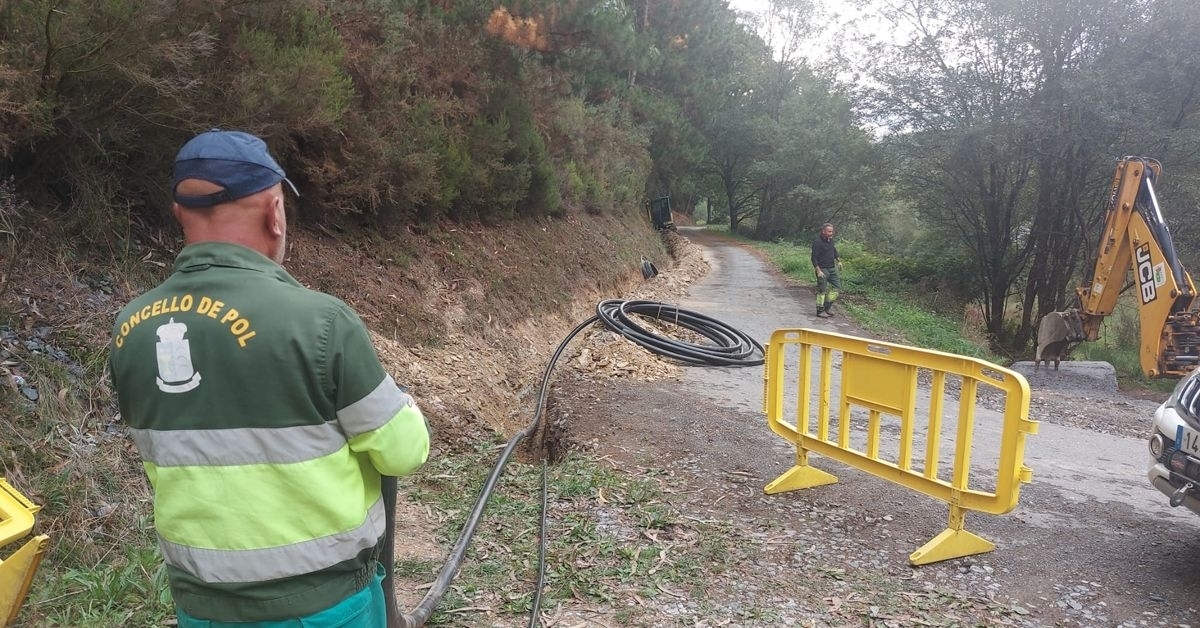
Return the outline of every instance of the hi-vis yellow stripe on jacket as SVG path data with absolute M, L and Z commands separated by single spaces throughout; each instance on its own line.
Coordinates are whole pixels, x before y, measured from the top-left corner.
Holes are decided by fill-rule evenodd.
M 382 369 L 362 321 L 339 299 L 303 288 L 278 265 L 251 250 L 231 244 L 201 243 L 184 248 L 168 281 L 126 306 L 114 325 L 110 362 L 122 414 L 138 447 L 155 493 L 155 522 L 176 603 L 191 616 L 224 621 L 258 621 L 307 615 L 328 607 L 359 590 L 372 576 L 384 525 L 379 476 L 407 474 L 421 465 L 429 453 L 428 431 L 420 410 Z

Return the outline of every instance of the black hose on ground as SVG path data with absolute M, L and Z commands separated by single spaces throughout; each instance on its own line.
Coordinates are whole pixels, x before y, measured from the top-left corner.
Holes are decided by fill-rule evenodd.
M 535 433 L 540 423 L 548 395 L 550 376 L 556 363 L 571 340 L 596 320 L 594 316 L 575 327 L 560 344 L 551 358 L 543 375 L 533 421 L 527 428 L 514 436 L 501 452 L 496 464 L 488 476 L 473 508 L 466 521 L 458 539 L 434 582 L 416 608 L 412 612 L 402 616 L 399 628 L 415 628 L 423 626 L 445 594 L 454 576 L 460 569 L 470 542 L 481 519 L 486 505 L 509 458 L 521 441 Z M 539 566 L 539 583 L 544 577 L 544 560 Z M 540 602 L 540 596 L 535 604 Z
M 395 528 L 396 505 L 398 486 L 398 479 L 394 476 L 382 476 L 381 487 L 383 503 L 385 508 L 385 536 L 381 552 L 381 560 L 385 568 L 385 573 L 382 587 L 385 594 L 387 628 L 405 628 L 402 622 L 402 616 L 397 605 L 394 592 Z
M 655 354 L 687 364 L 717 366 L 755 366 L 764 363 L 764 351 L 761 344 L 742 332 L 710 317 L 671 305 L 650 301 L 605 300 L 599 303 L 596 314 L 576 326 L 557 347 L 543 374 L 533 420 L 528 427 L 514 436 L 506 445 L 493 469 L 489 474 L 459 537 L 437 577 L 417 607 L 410 613 L 402 615 L 396 609 L 391 581 L 394 568 L 394 526 L 396 491 L 395 478 L 385 478 L 384 497 L 388 512 L 387 533 L 383 558 L 387 572 L 384 589 L 389 601 L 388 628 L 417 628 L 423 626 L 445 594 L 454 576 L 459 570 L 487 503 L 509 458 L 520 442 L 538 432 L 548 396 L 550 379 L 555 366 L 571 340 L 593 323 L 600 321 L 610 330 L 623 336 Z M 539 623 L 541 597 L 545 581 L 545 551 L 547 523 L 546 465 L 543 463 L 542 496 L 537 588 L 534 593 L 529 626 L 533 628 Z M 710 340 L 713 344 L 700 344 L 663 337 L 639 325 L 634 316 L 658 320 L 688 329 Z M 391 505 L 387 506 L 390 492 Z

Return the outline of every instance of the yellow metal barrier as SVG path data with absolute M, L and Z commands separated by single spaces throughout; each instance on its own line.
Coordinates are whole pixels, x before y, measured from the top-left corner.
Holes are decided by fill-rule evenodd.
M 1003 515 L 1017 505 L 1020 484 L 1030 482 L 1033 472 L 1023 464 L 1025 435 L 1037 433 L 1037 422 L 1028 419 L 1029 385 L 1020 374 L 974 358 L 807 329 L 775 330 L 766 349 L 764 408 L 771 429 L 798 447 L 794 466 L 763 489 L 770 494 L 836 483 L 837 477 L 808 465 L 808 452 L 814 452 L 946 502 L 950 508 L 949 527 L 909 556 L 911 564 L 925 564 L 994 550 L 994 544 L 964 529 L 966 510 Z M 989 434 L 995 449 L 993 490 L 969 486 L 972 453 L 989 445 L 976 437 L 975 407 L 981 383 L 1003 394 L 1003 420 L 998 434 Z M 953 440 L 953 458 L 948 480 L 941 478 L 942 440 Z M 959 386 L 958 401 L 946 397 L 947 384 Z M 952 414 L 957 404 L 957 424 L 943 425 L 943 415 Z M 893 433 L 898 435 L 886 444 L 891 459 L 882 454 L 885 437 Z M 794 397 L 784 395 L 790 384 L 795 386 Z M 796 422 L 784 420 L 791 410 Z M 831 412 L 836 395 L 837 413 Z
M 35 573 L 46 550 L 49 538 L 40 534 L 28 541 L 7 559 L 0 562 L 0 628 L 7 626 L 15 619 L 31 585 Z M 0 547 L 27 535 L 33 528 L 35 515 L 40 509 L 9 484 L 4 478 L 0 478 Z

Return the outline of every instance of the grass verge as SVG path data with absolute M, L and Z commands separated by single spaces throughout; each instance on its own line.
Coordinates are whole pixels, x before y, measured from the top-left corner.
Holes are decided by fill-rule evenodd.
M 855 270 L 852 260 L 848 260 L 842 273 L 843 295 L 838 302 L 859 324 L 882 340 L 978 358 L 999 364 L 1004 360 L 988 351 L 986 338 L 971 337 L 970 330 L 963 330 L 963 320 L 933 312 L 917 304 L 919 296 L 908 294 L 898 287 L 886 289 L 873 285 L 869 279 Z M 784 243 L 752 242 L 753 246 L 765 252 L 773 264 L 794 281 L 805 286 L 815 287 L 809 248 Z
M 149 494 L 146 480 L 121 430 L 114 423 L 111 394 L 104 379 L 104 362 L 89 345 L 71 343 L 66 333 L 21 343 L 7 343 L 10 356 L 22 346 L 19 379 L 24 385 L 0 390 L 0 404 L 11 413 L 0 424 L 8 438 L 4 474 L 23 493 L 42 508 L 34 532 L 49 534 L 52 543 L 35 579 L 31 594 L 14 626 L 90 628 L 161 625 L 172 613 L 165 575 L 148 512 Z
M 604 462 L 571 453 L 564 462 L 546 470 L 549 496 L 547 560 L 547 584 L 541 603 L 542 611 L 552 614 L 563 605 L 613 606 L 633 595 L 645 600 L 674 595 L 703 597 L 703 591 L 691 589 L 724 570 L 737 534 L 726 525 L 685 520 L 665 499 L 667 478 L 655 470 L 639 470 L 637 475 L 607 466 Z M 455 584 L 429 621 L 438 626 L 520 625 L 530 613 L 537 576 L 538 530 L 542 466 L 511 462 L 489 503 Z M 433 509 L 444 523 L 437 532 L 444 547 L 452 545 L 497 455 L 496 443 L 478 443 L 475 451 L 434 459 L 422 470 L 408 498 Z M 441 565 L 420 561 L 398 565 L 399 575 L 417 580 L 433 579 Z M 616 611 L 620 624 L 634 626 L 651 619 L 643 606 Z
M 547 624 L 647 627 L 709 625 L 778 626 L 1008 625 L 1008 619 L 1027 612 L 1013 605 L 974 598 L 937 587 L 915 589 L 909 579 L 870 568 L 852 566 L 822 537 L 795 531 L 797 520 L 815 520 L 814 527 L 833 529 L 844 514 L 836 510 L 779 518 L 779 513 L 720 514 L 704 509 L 694 501 L 694 485 L 680 486 L 678 478 L 661 469 L 619 466 L 607 459 L 571 451 L 564 462 L 549 469 L 547 581 L 540 609 Z M 462 568 L 427 625 L 460 627 L 527 625 L 536 581 L 541 466 L 511 462 L 488 505 Z M 432 460 L 416 477 L 407 498 L 442 522 L 437 530 L 441 546 L 451 547 L 500 448 L 496 442 L 479 442 L 474 450 Z M 430 582 L 442 566 L 434 560 L 399 561 L 398 577 L 411 582 Z
M 56 227 L 28 223 L 16 228 L 32 240 L 37 256 L 24 256 L 9 265 L 11 283 L 0 300 L 0 384 L 0 448 L 5 478 L 34 503 L 41 506 L 33 533 L 49 535 L 51 545 L 13 627 L 65 627 L 158 626 L 171 617 L 172 607 L 151 521 L 149 488 L 143 470 L 121 425 L 107 374 L 107 342 L 114 311 L 132 285 L 145 283 L 164 270 L 142 251 L 100 264 L 86 256 L 94 243 L 82 242 Z M 0 560 L 9 556 L 24 539 L 0 550 Z

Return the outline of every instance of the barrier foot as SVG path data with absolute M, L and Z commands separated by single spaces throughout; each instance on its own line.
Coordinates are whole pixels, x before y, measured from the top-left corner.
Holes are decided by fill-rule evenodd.
M 993 551 L 995 547 L 994 543 L 963 529 L 948 528 L 909 556 L 912 565 L 921 565 Z
M 810 466 L 794 466 L 782 475 L 764 487 L 765 494 L 771 494 L 815 487 L 835 483 L 839 480 L 833 475 Z
M 34 575 L 45 552 L 49 540 L 49 536 L 39 535 L 27 542 L 7 559 L 0 562 L 0 626 L 4 626 L 15 618 L 30 588 Z

